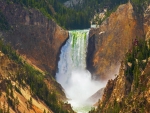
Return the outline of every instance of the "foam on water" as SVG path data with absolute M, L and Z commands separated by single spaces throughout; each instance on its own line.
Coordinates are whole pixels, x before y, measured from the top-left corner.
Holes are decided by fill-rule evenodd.
M 58 63 L 58 71 L 56 74 L 56 78 L 57 82 L 59 82 L 65 90 L 65 92 L 67 96 L 70 100 L 69 101 L 73 107 L 73 109 L 79 113 L 87 113 L 92 105 L 87 102 L 87 99 L 94 93 L 101 88 L 104 87 L 105 84 L 101 83 L 98 81 L 94 81 L 91 79 L 91 75 L 89 71 L 87 70 L 86 69 L 86 55 L 87 51 L 89 34 L 89 30 L 76 30 L 72 31 L 69 31 L 69 38 L 66 43 L 61 49 L 60 60 Z

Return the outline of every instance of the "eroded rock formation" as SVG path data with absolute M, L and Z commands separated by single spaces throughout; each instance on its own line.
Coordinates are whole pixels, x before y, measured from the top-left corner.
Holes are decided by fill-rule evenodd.
M 136 38 L 137 37 L 143 37 L 144 33 L 143 21 L 142 18 L 138 17 L 131 4 L 132 3 L 128 3 L 126 4 L 120 5 L 116 11 L 111 14 L 109 18 L 108 18 L 101 24 L 99 28 L 95 29 L 93 29 L 90 31 L 90 35 L 88 51 L 87 60 L 87 69 L 91 71 L 93 76 L 96 76 L 97 78 L 106 79 L 114 77 L 114 75 L 118 73 L 118 69 L 120 65 L 120 62 L 123 58 L 128 49 L 130 49 L 132 45 L 132 40 Z
M 1 1 L 0 2 L 0 9 L 2 13 L 5 17 L 11 27 L 11 30 L 2 32 L 2 36 L 3 36 L 5 41 L 11 45 L 23 56 L 30 61 L 39 68 L 52 74 L 53 75 L 55 75 L 55 72 L 57 68 L 57 61 L 59 58 L 59 50 L 60 48 L 68 37 L 68 32 L 64 30 L 56 24 L 53 20 L 49 19 L 46 18 L 42 13 L 37 10 L 23 7 L 23 6 L 12 3 L 8 4 L 3 0 Z
M 148 61 L 147 65 L 138 78 L 138 85 L 136 88 L 135 83 L 136 82 L 137 82 L 136 78 L 133 79 L 133 82 L 130 82 L 127 77 L 125 73 L 125 70 L 123 66 L 120 67 L 119 75 L 113 80 L 109 80 L 105 89 L 104 90 L 104 94 L 101 100 L 100 102 L 99 100 L 98 109 L 94 112 L 90 112 L 92 113 L 96 113 L 100 112 L 103 113 L 107 112 L 116 113 L 134 113 L 132 112 L 139 113 L 143 112 L 145 113 L 149 113 L 150 101 L 150 95 L 149 97 L 150 91 L 150 85 L 149 87 L 150 81 L 150 62 Z

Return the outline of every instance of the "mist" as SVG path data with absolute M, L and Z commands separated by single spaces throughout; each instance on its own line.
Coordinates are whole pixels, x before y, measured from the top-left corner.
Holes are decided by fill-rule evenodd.
M 106 82 L 94 81 L 91 79 L 91 75 L 89 71 L 88 70 L 84 70 L 76 69 L 71 72 L 71 74 L 68 79 L 64 84 L 63 79 L 58 78 L 57 80 L 61 83 L 63 83 L 62 85 L 65 90 L 67 97 L 71 100 L 72 104 L 79 104 L 77 105 L 84 104 L 88 104 L 91 102 L 87 103 L 87 99 L 97 91 L 101 88 L 105 86 L 106 84 Z
M 87 70 L 86 69 L 86 58 L 87 48 L 88 44 L 89 30 L 79 30 L 75 31 L 69 31 L 69 38 L 66 42 L 66 43 L 61 49 L 60 59 L 58 63 L 58 71 L 56 74 L 56 78 L 57 82 L 61 84 L 61 85 L 64 89 L 66 95 L 68 99 L 68 102 L 72 104 L 70 105 L 74 107 L 72 108 L 79 113 L 86 113 L 90 110 L 92 105 L 91 102 L 89 102 L 87 101 L 89 97 L 90 97 L 100 89 L 106 85 L 106 80 L 105 82 L 99 81 L 95 81 L 91 79 L 91 75 L 89 71 Z
M 82 69 L 75 69 L 77 70 L 72 70 L 71 74 L 70 75 L 66 80 L 66 82 L 64 82 L 64 79 L 66 78 L 59 77 L 58 76 L 57 81 L 61 84 L 65 91 L 65 93 L 68 99 L 68 101 L 71 105 L 72 107 L 73 105 L 73 109 L 79 113 L 86 113 L 90 110 L 94 103 L 92 103 L 89 99 L 88 101 L 89 97 L 90 97 L 96 92 L 100 89 L 104 87 L 105 87 L 106 83 L 106 81 L 95 81 L 91 79 L 91 74 L 88 70 Z M 88 105 L 88 109 L 87 107 Z

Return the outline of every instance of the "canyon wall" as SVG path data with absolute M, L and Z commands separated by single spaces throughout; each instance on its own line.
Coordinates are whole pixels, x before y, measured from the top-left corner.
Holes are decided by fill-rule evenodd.
M 131 41 L 132 47 L 126 54 L 123 61 L 121 61 L 119 71 L 114 80 L 113 79 L 109 80 L 104 90 L 104 93 L 101 100 L 97 103 L 97 107 L 96 109 L 91 111 L 90 113 L 97 113 L 99 112 L 104 113 L 108 112 L 115 113 L 134 113 L 148 113 L 150 110 L 150 84 L 150 56 L 150 52 L 148 40 L 150 39 L 150 34 L 149 36 L 150 28 L 149 30 L 150 22 L 150 6 L 149 6 L 144 10 L 143 14 L 143 18 L 141 22 L 139 21 L 142 26 L 143 24 L 143 27 L 141 27 L 141 31 L 143 30 L 145 37 L 145 39 L 141 40 L 137 40 Z M 142 53 L 142 58 L 139 57 L 139 53 Z M 137 41 L 137 43 L 134 42 Z M 116 54 L 121 54 L 119 53 L 118 53 Z M 119 57 L 118 60 L 120 60 Z M 95 30 L 93 33 L 94 34 Z
M 64 30 L 60 27 L 51 19 L 46 18 L 42 13 L 35 9 L 29 8 L 27 8 L 21 5 L 12 3 L 7 3 L 3 0 L 1 1 L 0 2 L 0 10 L 1 12 L 5 17 L 10 27 L 10 30 L 5 31 L 1 32 L 1 34 L 5 42 L 9 43 L 16 50 L 26 59 L 39 68 L 52 74 L 54 76 L 57 68 L 57 62 L 59 58 L 59 52 L 60 48 L 65 41 L 68 37 L 68 32 Z
M 91 29 L 90 34 L 88 51 L 87 56 L 87 69 L 92 73 L 93 77 L 94 77 L 102 79 L 114 78 L 115 77 L 114 75 L 118 73 L 118 71 L 120 64 L 121 60 L 123 60 L 124 56 L 128 49 L 130 49 L 132 45 L 132 40 L 133 40 L 137 37 L 142 39 L 145 33 L 143 23 L 144 21 L 142 17 L 137 15 L 131 3 L 127 3 L 127 4 L 120 5 L 117 10 L 110 15 L 110 17 L 105 20 L 99 27 L 100 28 L 95 28 Z
M 146 66 L 142 71 L 140 75 L 138 75 L 138 79 L 134 77 L 132 83 L 128 78 L 126 74 L 127 66 L 122 61 L 122 64 L 119 71 L 119 75 L 113 80 L 109 80 L 107 84 L 105 90 L 104 88 L 104 93 L 102 98 L 98 103 L 98 107 L 96 111 L 90 113 L 96 113 L 100 112 L 104 113 L 106 112 L 117 113 L 121 112 L 122 113 L 134 113 L 132 112 L 139 113 L 143 113 L 141 112 L 148 113 L 150 110 L 150 86 L 149 88 L 150 80 L 150 60 L 149 60 Z M 130 76 L 132 76 L 131 74 Z

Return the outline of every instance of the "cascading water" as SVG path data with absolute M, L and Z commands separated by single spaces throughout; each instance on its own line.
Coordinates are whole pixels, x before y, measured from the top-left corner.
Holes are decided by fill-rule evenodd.
M 89 105 L 90 106 L 87 100 L 90 96 L 102 87 L 102 83 L 101 85 L 100 82 L 91 80 L 91 75 L 89 71 L 87 70 L 86 69 L 86 58 L 87 48 L 88 44 L 89 30 L 76 30 L 72 31 L 69 31 L 69 38 L 66 43 L 61 49 L 60 60 L 58 63 L 58 71 L 56 74 L 56 78 L 57 82 L 59 82 L 65 90 L 65 92 L 67 96 L 70 100 L 69 101 L 73 107 L 73 109 L 79 113 L 86 113 L 90 110 L 89 106 L 87 109 L 87 105 Z

